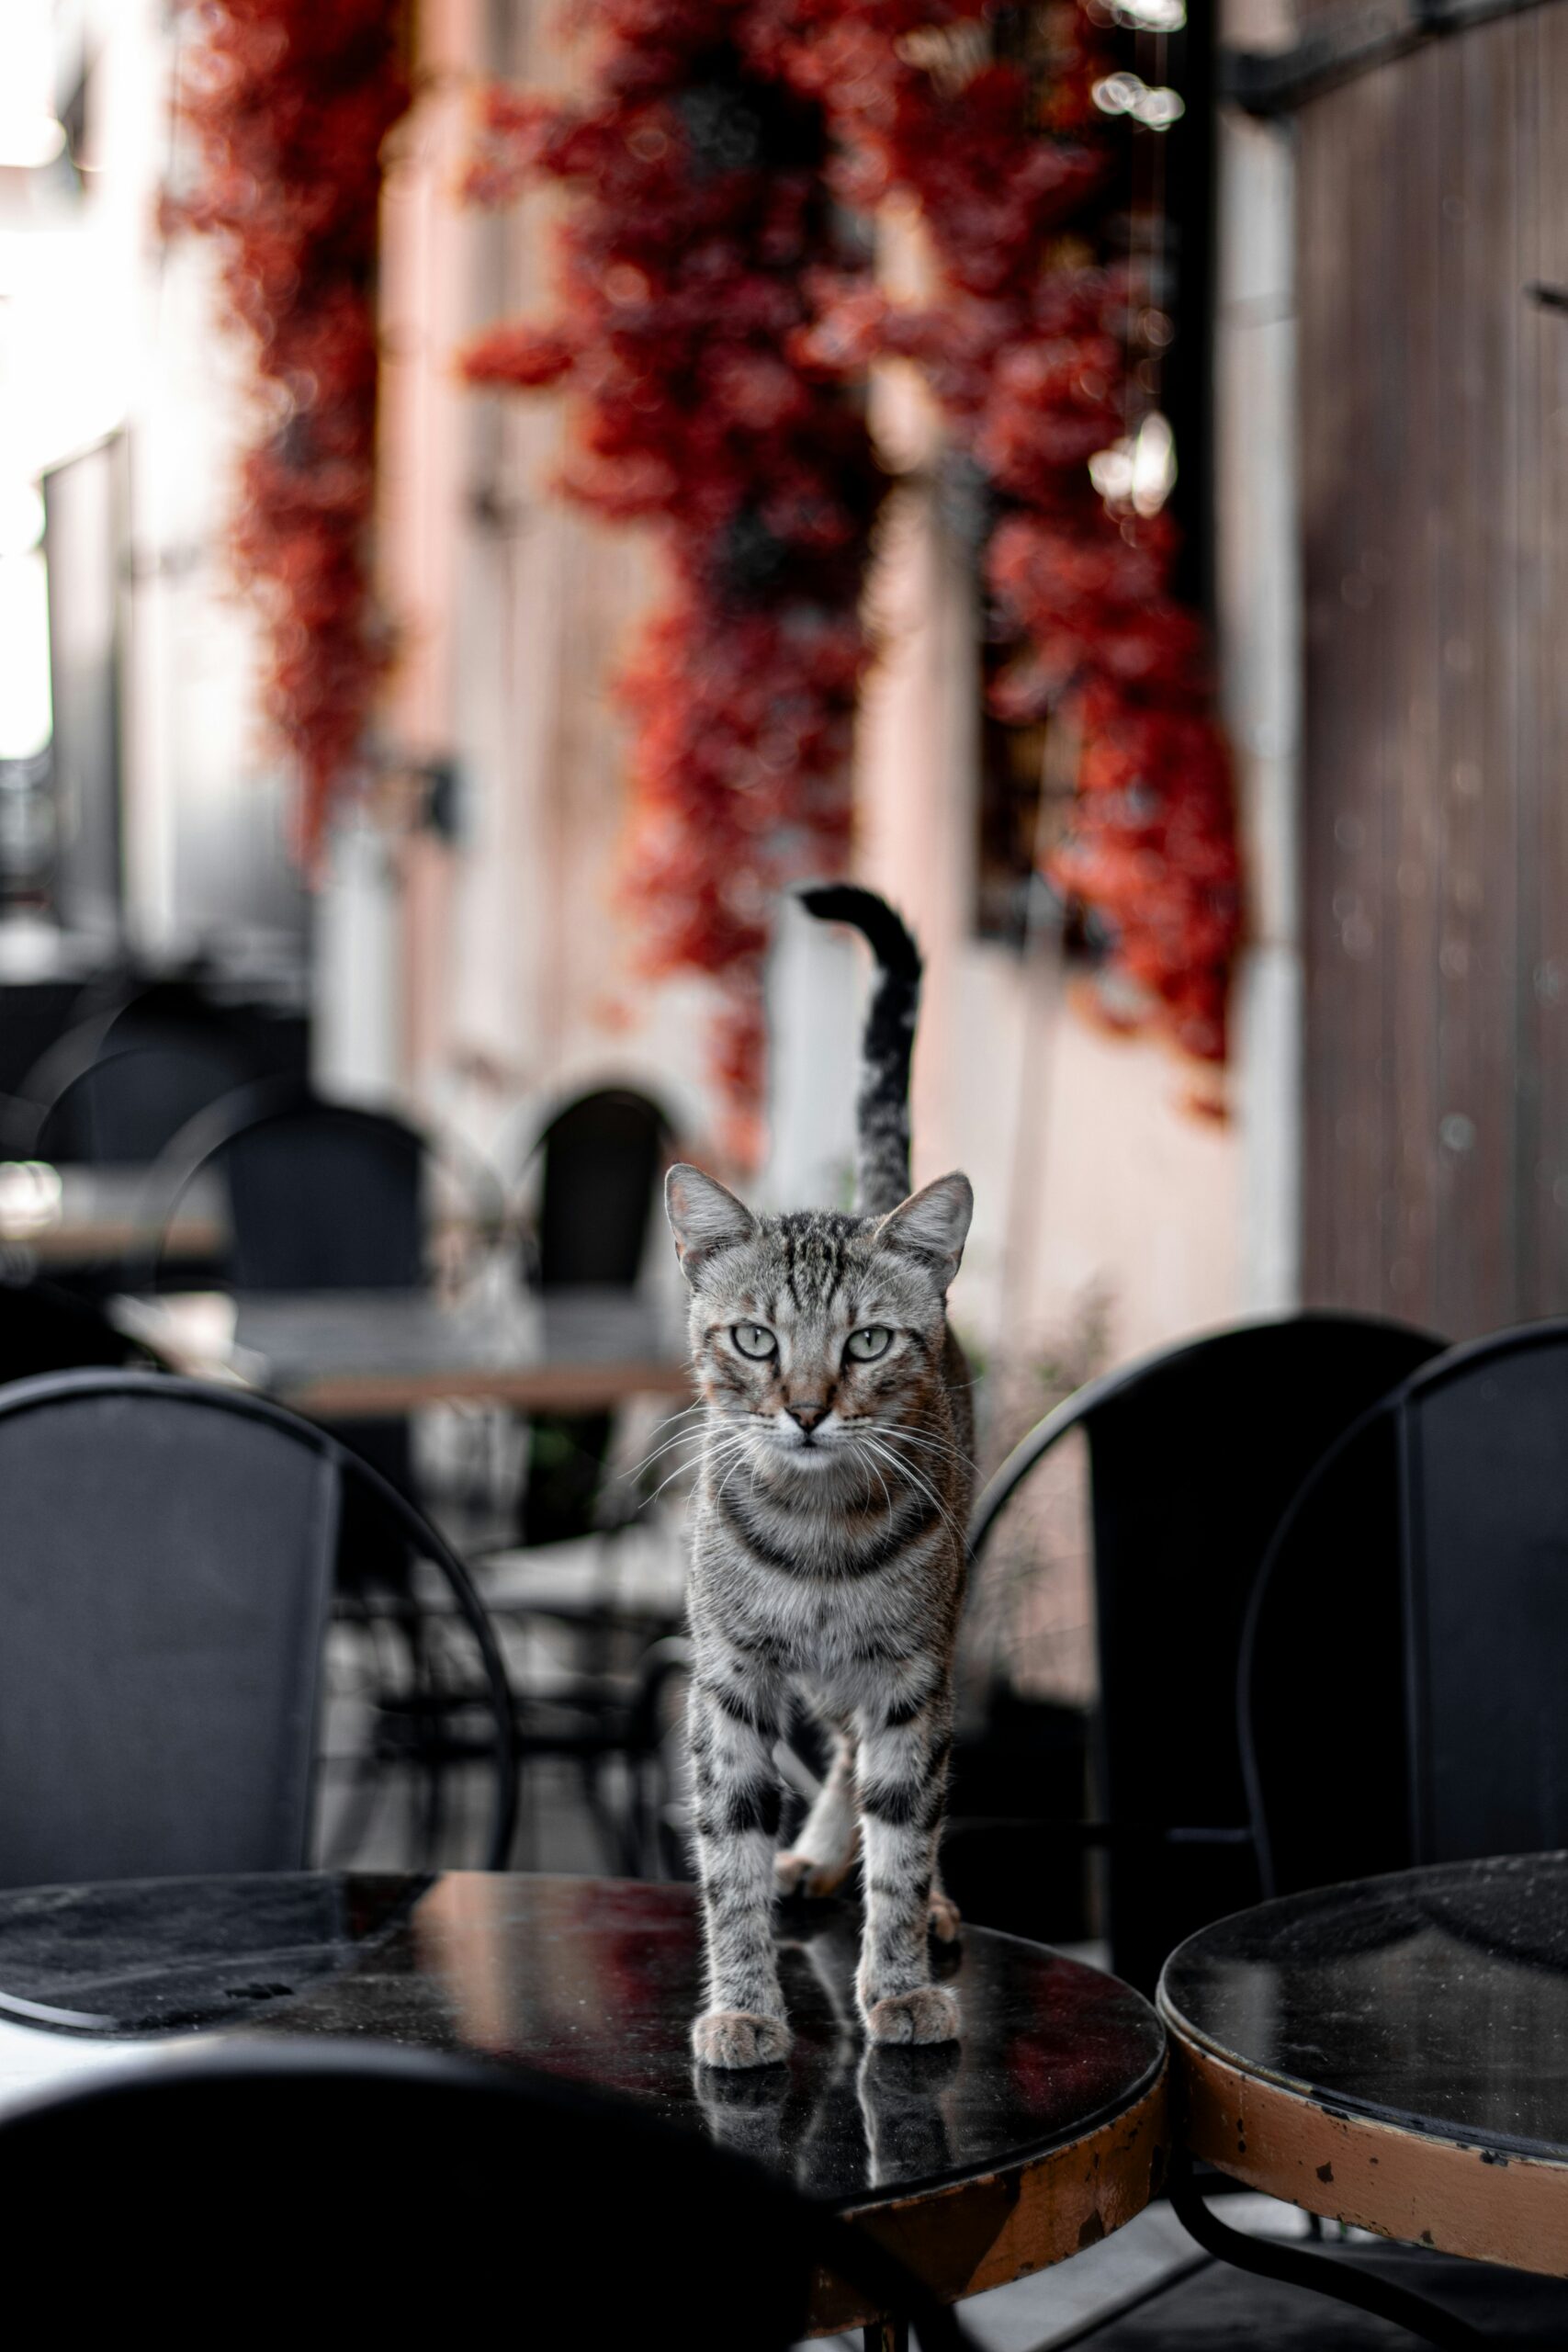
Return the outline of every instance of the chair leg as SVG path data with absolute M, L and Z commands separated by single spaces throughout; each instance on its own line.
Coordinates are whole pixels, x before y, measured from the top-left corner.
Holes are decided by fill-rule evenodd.
M 886 2319 L 867 2324 L 863 2330 L 863 2352 L 909 2352 L 909 2333 L 908 2322 L 900 2319 Z
M 1441 2352 L 1473 2352 L 1488 2341 L 1478 2330 L 1411 2290 L 1372 2275 L 1359 2273 L 1325 2254 L 1304 2252 L 1296 2247 L 1248 2236 L 1218 2219 L 1201 2197 L 1186 2153 L 1178 2153 L 1168 2183 L 1170 2204 L 1184 2226 L 1206 2252 L 1235 2267 L 1264 2278 L 1301 2287 L 1359 2308 L 1402 2327 Z

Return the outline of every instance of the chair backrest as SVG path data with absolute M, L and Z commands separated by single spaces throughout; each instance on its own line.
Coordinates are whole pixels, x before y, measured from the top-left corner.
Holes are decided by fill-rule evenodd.
M 1239 1690 L 1240 1732 L 1268 1886 L 1280 1893 L 1412 1865 L 1568 1846 L 1568 1322 L 1552 1320 L 1450 1350 L 1372 1408 L 1314 1471 L 1290 1506 L 1270 1546 L 1247 1627 Z
M 489 1858 L 499 1862 L 510 1839 L 513 1796 L 511 1703 L 493 1634 L 463 1569 L 437 1532 L 381 1478 L 314 1426 L 258 1397 L 148 1372 L 88 1371 L 24 1381 L 0 1392 L 0 1488 L 5 1512 L 0 1590 L 0 1884 L 302 1868 L 309 1855 L 324 1640 L 341 1516 L 350 1492 L 373 1505 L 387 1524 L 390 1585 L 403 1582 L 405 1545 L 430 1561 L 446 1580 L 480 1652 L 492 1719 L 497 1775 Z
M 1114 1966 L 1134 1984 L 1152 1988 L 1166 1954 L 1191 1930 L 1256 1897 L 1246 1788 L 1235 1730 L 1235 1679 L 1247 1601 L 1279 1518 L 1314 1462 L 1366 1408 L 1440 1351 L 1440 1341 L 1403 1326 L 1359 1316 L 1310 1313 L 1234 1327 L 1169 1350 L 1089 1385 L 1032 1433 L 998 1473 L 976 1509 L 975 1540 L 982 1541 L 1006 1498 L 1061 1435 L 1081 1426 L 1089 1447 L 1100 1690 L 1096 1729 L 1099 1803 L 1112 1827 L 1155 1832 L 1145 1843 L 1111 1842 L 1106 1877 Z
M 296 1080 L 277 1080 L 243 1089 L 180 1132 L 149 1186 L 150 1199 L 165 1220 L 200 1169 L 214 1166 L 227 1181 L 232 1238 L 229 1276 L 239 1289 L 267 1291 L 417 1288 L 423 1277 L 424 1182 L 429 1146 L 418 1132 L 396 1114 L 324 1099 Z
M 537 1278 L 542 1288 L 585 1285 L 632 1286 L 637 1280 L 662 1164 L 667 1159 L 672 1129 L 659 1104 L 629 1089 L 608 1089 L 586 1094 L 555 1114 L 542 1136 L 543 1182 L 537 1228 Z
M 694 2352 L 725 2352 L 739 2339 L 761 2352 L 783 2352 L 805 2332 L 814 2268 L 821 2265 L 897 2316 L 915 2318 L 923 2352 L 957 2352 L 960 2328 L 873 2240 L 757 2166 L 694 2132 L 678 2132 L 626 2101 L 495 2064 L 378 2044 L 278 2039 L 179 2053 L 35 2098 L 0 2117 L 0 2189 L 11 2228 L 34 2254 L 92 2221 L 96 2258 L 72 2288 L 77 2320 L 124 2317 L 127 2280 L 155 2261 L 160 2314 L 212 2321 L 243 2292 L 246 2319 L 297 2322 L 302 2291 L 317 2324 L 395 2322 L 396 2339 L 450 2333 L 454 2312 L 508 2299 L 529 2341 L 630 2344 L 664 2331 Z M 389 2259 L 389 2212 L 405 2199 L 416 2213 L 420 2259 Z M 304 2269 L 299 2222 L 321 2227 L 330 2216 L 331 2241 Z
M 245 1057 L 217 1034 L 170 1032 L 166 1036 L 147 1035 L 133 1043 L 108 1045 L 64 1083 L 42 1113 L 33 1149 L 38 1156 L 56 1161 L 104 1165 L 152 1163 L 190 1119 L 244 1086 L 254 1074 Z

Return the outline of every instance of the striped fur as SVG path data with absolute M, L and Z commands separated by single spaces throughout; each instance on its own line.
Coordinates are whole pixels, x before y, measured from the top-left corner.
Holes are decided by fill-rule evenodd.
M 941 1889 L 936 1864 L 953 1722 L 953 1667 L 963 1588 L 972 1433 L 967 1370 L 946 1321 L 945 1294 L 960 1262 L 973 1203 L 966 1179 L 951 1174 L 906 1199 L 908 1136 L 904 1102 L 919 956 L 889 910 L 874 924 L 858 905 L 854 918 L 877 944 L 897 933 L 913 970 L 880 974 L 868 1026 L 868 1074 L 861 1092 L 863 1212 L 754 1216 L 723 1187 L 690 1166 L 671 1170 L 666 1204 L 690 1293 L 693 1363 L 705 1405 L 688 1605 L 695 1655 L 687 1727 L 706 1933 L 709 2007 L 693 2029 L 697 2058 L 716 2066 L 756 2066 L 783 2058 L 790 2043 L 774 1956 L 770 1904 L 775 1892 L 829 1894 L 862 1857 L 866 1911 L 856 1996 L 873 2041 L 944 2041 L 958 2031 L 953 1996 L 931 1983 L 927 1927 L 953 1935 L 958 1917 Z M 834 1762 L 792 1851 L 776 1854 L 781 1791 L 773 1752 L 795 1705 L 805 1702 L 831 1728 Z

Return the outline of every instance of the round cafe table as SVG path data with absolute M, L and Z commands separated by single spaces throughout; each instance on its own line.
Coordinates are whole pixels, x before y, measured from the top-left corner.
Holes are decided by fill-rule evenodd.
M 213 2033 L 366 2036 L 510 2060 L 632 2097 L 674 2125 L 704 2131 L 779 2171 L 865 2224 L 949 2301 L 1072 2256 L 1134 2217 L 1158 2185 L 1164 2144 L 1164 2033 L 1149 2004 L 1116 1980 L 1044 1948 L 972 1928 L 942 1960 L 963 2004 L 963 2041 L 934 2049 L 865 2049 L 852 2020 L 858 1918 L 835 1904 L 781 1919 L 781 1973 L 796 2038 L 789 2065 L 729 2075 L 694 2067 L 687 2040 L 699 1990 L 699 1939 L 693 1889 L 671 1884 L 476 1873 L 428 1876 L 294 1875 L 147 1881 L 0 1894 L 0 2104 L 56 2081 Z M 823 2278 L 811 2318 L 817 2334 L 874 2321 L 847 2290 Z
M 1431 1867 L 1269 1902 L 1200 1931 L 1168 1960 L 1157 2001 L 1168 2030 L 1181 2135 L 1191 2153 L 1257 2188 L 1304 2208 L 1406 2242 L 1550 2276 L 1568 2277 L 1568 1855 L 1558 1853 Z

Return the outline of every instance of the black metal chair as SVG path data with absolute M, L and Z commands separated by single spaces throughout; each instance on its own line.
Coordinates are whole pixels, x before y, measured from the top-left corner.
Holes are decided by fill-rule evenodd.
M 1108 2322 L 1069 2340 L 1085 2352 L 1213 2352 L 1221 2346 L 1269 2352 L 1394 2352 L 1414 2339 L 1450 2352 L 1557 2352 L 1568 2339 L 1568 2301 L 1562 2282 L 1413 2247 L 1357 2241 L 1311 2245 L 1245 2235 L 1210 2211 L 1179 2163 L 1171 2195 L 1180 2217 L 1210 2256 L 1156 2284 Z
M 1238 1694 L 1239 1737 L 1265 1890 L 1277 1894 L 1419 1864 L 1568 1845 L 1568 1321 L 1549 1321 L 1505 1332 L 1445 1352 L 1360 1417 L 1302 1485 L 1271 1542 L 1246 1625 Z
M 499 1868 L 509 1850 L 515 1802 L 511 1697 L 495 1636 L 460 1560 L 397 1489 L 326 1433 L 277 1406 L 246 1394 L 146 1372 L 99 1370 L 28 1379 L 0 1391 L 0 1493 L 6 1499 L 0 1580 L 0 1884 L 300 1868 L 307 1861 L 317 1783 L 326 1636 L 342 1510 L 351 1493 L 383 1531 L 389 1561 L 388 1613 L 403 1607 L 402 1573 L 411 1553 L 441 1579 L 479 1658 L 478 1677 L 464 1664 L 483 1724 L 443 1722 L 443 1737 L 464 1756 L 489 1758 L 494 1779 L 485 1860 Z M 377 1605 L 366 1584 L 355 1602 L 366 1612 Z
M 657 1847 L 642 1790 L 660 1741 L 655 1708 L 648 1696 L 659 1666 L 646 1667 L 643 1654 L 671 1628 L 617 1608 L 612 1593 L 581 1596 L 569 1611 L 542 1606 L 523 1589 L 491 1604 L 498 1619 L 521 1624 L 550 1623 L 576 1645 L 573 1662 L 558 1672 L 548 1702 L 525 1707 L 518 1728 L 524 1758 L 562 1759 L 576 1767 L 588 1810 L 615 1868 L 641 1871 Z M 531 1286 L 545 1291 L 580 1287 L 633 1289 L 639 1276 L 662 1171 L 671 1154 L 672 1127 L 660 1105 L 631 1088 L 615 1087 L 592 1091 L 557 1109 L 538 1135 L 525 1166 L 539 1165 L 539 1195 L 535 1216 L 524 1224 L 523 1269 Z M 614 1532 L 635 1513 L 635 1498 L 621 1505 L 608 1528 L 600 1527 L 603 1481 L 615 1419 L 608 1411 L 584 1414 L 535 1413 L 529 1417 L 516 1541 L 525 1548 Z M 605 1800 L 602 1773 L 612 1761 L 625 1764 L 629 1799 L 617 1813 Z
M 241 1291 L 327 1291 L 418 1288 L 424 1279 L 426 1170 L 432 1147 L 418 1131 L 392 1113 L 328 1100 L 299 1080 L 276 1078 L 246 1087 L 205 1110 L 174 1136 L 148 1180 L 146 1221 L 155 1262 L 158 1240 L 190 1184 L 208 1169 L 220 1172 L 228 1188 L 231 1232 L 227 1277 Z
M 219 1175 L 227 1189 L 231 1238 L 222 1277 L 241 1292 L 412 1291 L 424 1283 L 434 1146 L 424 1135 L 394 1113 L 325 1098 L 299 1078 L 279 1077 L 253 1083 L 207 1108 L 172 1138 L 146 1182 L 142 1242 L 129 1275 L 133 1287 L 152 1287 L 160 1278 L 162 1240 L 188 1188 L 206 1171 Z M 442 1612 L 417 1609 L 410 1587 L 396 1615 L 402 1636 L 392 1679 L 423 1693 L 413 1714 L 398 1702 L 383 1718 L 380 1734 L 419 1740 L 431 1803 L 428 1834 L 434 1838 L 440 1804 L 440 1757 L 463 1753 L 450 1744 L 439 1723 L 468 1712 L 468 1697 L 448 1705 L 430 1684 L 433 1632 Z M 412 1428 L 407 1417 L 341 1418 L 323 1426 L 406 1496 L 418 1498 Z M 339 1591 L 351 1602 L 387 1573 L 383 1530 L 365 1521 L 364 1500 L 356 1489 L 346 1494 L 339 1534 Z M 477 1166 L 466 1171 L 477 1187 L 482 1177 Z
M 1568 1323 L 1550 1321 L 1444 1351 L 1368 1407 L 1325 1452 L 1288 1504 L 1266 1552 L 1245 1621 L 1237 1674 L 1237 1736 L 1263 1890 L 1272 1895 L 1435 1861 L 1557 1848 L 1568 1842 L 1568 1736 L 1561 1697 L 1568 1668 L 1568 1485 L 1562 1470 L 1568 1397 Z M 1240 2332 L 1238 2314 L 1257 2338 L 1305 2346 L 1329 2328 L 1348 2347 L 1383 2343 L 1382 2332 L 1290 2296 L 1295 2286 L 1391 2317 L 1435 2346 L 1515 2344 L 1554 2347 L 1568 2338 L 1568 2307 L 1560 2286 L 1409 2251 L 1396 2257 L 1345 2249 L 1293 2251 L 1243 2239 L 1202 2206 L 1196 2184 L 1178 2180 L 1177 2207 L 1205 2247 L 1268 2282 L 1261 2290 L 1225 2272 L 1160 2299 L 1159 2318 L 1176 2341 Z M 1122 2352 L 1114 2327 L 1093 2341 Z
M 532 1285 L 543 1290 L 589 1286 L 630 1290 L 637 1281 L 663 1168 L 670 1158 L 673 1129 L 660 1105 L 629 1088 L 593 1091 L 566 1104 L 550 1117 L 534 1149 L 543 1170 L 537 1216 L 525 1246 L 525 1270 Z M 531 1419 L 525 1483 L 520 1510 L 519 1541 L 541 1544 L 585 1533 L 591 1528 L 613 1431 L 613 1416 L 606 1412 L 582 1415 L 536 1415 Z
M 254 1063 L 237 1035 L 216 1017 L 204 1022 L 151 1022 L 106 1029 L 89 1023 L 59 1042 L 23 1084 L 23 1102 L 13 1106 L 10 1126 L 13 1148 L 51 1161 L 97 1165 L 150 1165 L 189 1120 L 255 1078 Z M 31 1123 L 26 1133 L 17 1125 L 19 1116 Z
M 1327 1446 L 1368 1407 L 1440 1351 L 1436 1339 L 1396 1324 L 1351 1315 L 1305 1314 L 1224 1329 L 1089 1383 L 1034 1429 L 991 1479 L 974 1512 L 971 1548 L 979 1555 L 1004 1505 L 1038 1464 L 1071 1430 L 1083 1430 L 1089 1447 L 1100 1687 L 1096 1733 L 1099 1822 L 1044 1825 L 1048 1832 L 1105 1851 L 1111 1963 L 1122 1978 L 1151 1991 L 1166 1954 L 1198 1926 L 1257 1898 L 1258 1884 L 1235 1721 L 1235 1679 L 1246 1609 L 1272 1532 L 1292 1495 Z M 959 1777 L 951 1839 L 952 1883 L 963 1903 L 964 1826 Z
M 508 2307 L 525 2342 L 629 2346 L 665 2333 L 693 2352 L 784 2352 L 804 2331 L 814 2272 L 825 2268 L 898 2324 L 913 2320 L 922 2352 L 956 2352 L 965 2340 L 955 2320 L 870 2236 L 753 2164 L 696 2133 L 676 2132 L 625 2100 L 467 2056 L 282 2037 L 181 2054 L 35 2098 L 0 2118 L 0 2197 L 12 2237 L 35 2267 L 69 2250 L 69 2308 L 76 2327 L 146 2316 L 217 2334 L 275 2324 L 389 2329 L 389 2341 L 445 2340 L 461 2315 Z
M 415 1289 L 424 1282 L 426 1175 L 432 1147 L 417 1130 L 393 1114 L 324 1099 L 303 1081 L 284 1077 L 247 1086 L 209 1106 L 175 1135 L 148 1177 L 144 1219 L 146 1240 L 130 1274 L 133 1287 L 152 1287 L 160 1277 L 162 1238 L 188 1188 L 207 1170 L 218 1172 L 227 1188 L 231 1239 L 222 1275 L 236 1290 L 270 1292 Z M 414 1492 L 412 1435 L 406 1419 L 336 1421 L 334 1432 L 404 1492 Z

